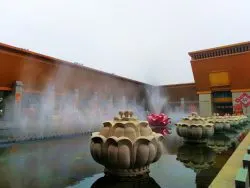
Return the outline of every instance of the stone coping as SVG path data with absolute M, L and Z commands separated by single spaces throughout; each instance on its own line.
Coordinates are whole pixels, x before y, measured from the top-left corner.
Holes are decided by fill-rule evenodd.
M 209 188 L 220 188 L 224 187 L 229 188 L 235 188 L 235 178 L 238 171 L 242 166 L 243 168 L 243 159 L 248 150 L 248 149 L 250 142 L 250 131 L 247 135 L 234 152 L 223 167 L 210 185 Z

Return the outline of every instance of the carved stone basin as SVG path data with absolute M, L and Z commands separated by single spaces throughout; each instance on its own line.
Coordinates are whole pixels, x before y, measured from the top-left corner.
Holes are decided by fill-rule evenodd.
M 195 142 L 199 143 L 202 142 L 206 142 L 206 139 L 214 134 L 214 126 L 213 124 L 206 121 L 205 118 L 200 117 L 197 113 L 192 113 L 191 115 L 186 118 L 184 118 L 179 122 L 175 125 L 177 126 L 176 128 L 177 134 L 185 139 L 185 141 L 191 142 Z
M 93 159 L 98 163 L 105 166 L 105 173 L 117 176 L 135 176 L 144 174 L 149 172 L 149 165 L 154 162 L 158 161 L 163 151 L 163 144 L 162 142 L 164 137 L 160 134 L 153 132 L 149 125 L 147 121 L 139 121 L 133 116 L 133 112 L 129 111 L 119 112 L 120 117 L 115 117 L 113 121 L 108 121 L 103 123 L 103 127 L 99 132 L 95 132 L 92 134 L 90 148 Z
M 239 115 L 241 116 L 229 116 L 227 117 L 228 121 L 232 128 L 240 129 L 244 127 L 243 126 L 247 125 L 248 123 L 248 117 L 244 115 Z
M 230 130 L 231 128 L 230 119 L 226 116 L 214 116 L 210 117 L 207 117 L 206 120 L 207 121 L 210 123 L 214 124 L 214 128 L 216 132 L 224 131 L 226 130 Z

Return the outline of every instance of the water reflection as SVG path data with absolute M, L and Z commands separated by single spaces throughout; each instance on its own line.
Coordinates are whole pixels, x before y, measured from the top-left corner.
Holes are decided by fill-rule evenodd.
M 228 150 L 232 145 L 234 141 L 235 140 L 229 139 L 231 138 L 224 134 L 218 134 L 208 139 L 208 143 L 207 143 L 210 148 L 214 150 L 217 154 L 219 154 L 223 152 Z
M 83 137 L 81 138 L 77 138 L 65 140 L 53 140 L 41 142 L 37 142 L 18 144 L 13 145 L 10 147 L 5 147 L 4 150 L 0 156 L 0 171 L 1 175 L 0 182 L 0 187 L 13 188 L 17 188 L 36 187 L 40 188 L 59 187 L 65 187 L 65 185 L 69 185 L 95 174 L 103 171 L 103 167 L 97 164 L 91 159 L 88 146 L 89 144 L 89 137 Z
M 202 170 L 210 168 L 213 164 L 214 164 L 216 155 L 214 151 L 210 148 L 203 144 L 194 145 L 188 144 L 184 144 L 178 149 L 177 160 L 183 163 L 185 167 L 193 169 L 196 172 L 198 172 Z
M 160 160 L 150 166 L 150 176 L 142 177 L 138 179 L 134 179 L 129 181 L 125 179 L 116 179 L 104 176 L 103 172 L 104 168 L 95 162 L 90 155 L 89 148 L 89 136 L 76 137 L 71 139 L 51 140 L 35 142 L 28 142 L 20 144 L 15 144 L 8 146 L 0 147 L 0 171 L 1 175 L 0 182 L 0 188 L 25 188 L 29 187 L 40 188 L 61 188 L 70 186 L 75 188 L 102 187 L 140 187 L 172 187 L 176 188 L 189 187 L 207 187 L 231 155 L 235 148 L 231 147 L 240 133 L 221 134 L 213 137 L 209 140 L 207 145 L 197 145 L 183 144 L 182 140 L 173 129 L 172 134 L 165 136 L 164 145 L 165 151 Z M 220 147 L 220 152 L 217 151 Z
M 161 188 L 153 178 L 148 175 L 144 175 L 146 176 L 135 178 L 123 178 L 123 179 L 115 177 L 110 176 L 106 176 L 99 178 L 96 182 L 95 181 L 91 187 L 92 188 Z
M 178 149 L 182 144 L 183 146 L 183 138 L 178 136 L 179 135 L 177 135 L 175 130 L 172 130 L 172 133 L 168 135 L 165 136 L 163 142 L 165 148 L 165 152 L 170 155 L 177 155 L 178 151 Z

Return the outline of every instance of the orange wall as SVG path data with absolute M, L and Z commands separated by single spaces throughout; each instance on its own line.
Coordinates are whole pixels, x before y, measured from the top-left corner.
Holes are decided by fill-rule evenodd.
M 24 89 L 27 91 L 43 91 L 47 86 L 49 82 L 55 83 L 56 88 L 56 92 L 60 93 L 64 93 L 70 91 L 74 89 L 79 89 L 82 97 L 91 96 L 95 92 L 100 92 L 105 98 L 107 92 L 107 97 L 111 93 L 117 97 L 124 95 L 130 98 L 136 97 L 139 98 L 142 93 L 143 89 L 143 84 L 105 74 L 97 72 L 87 69 L 69 65 L 64 65 L 58 62 L 49 61 L 31 56 L 25 56 L 20 53 L 11 52 L 4 50 L 0 50 L 0 87 L 11 87 L 13 83 L 17 80 L 23 81 L 24 85 Z
M 194 83 L 192 84 L 185 84 L 171 85 L 163 86 L 164 91 L 167 97 L 169 102 L 180 102 L 181 98 L 184 98 L 185 101 L 198 101 L 198 96 L 196 92 L 196 88 Z
M 213 58 L 197 60 L 191 61 L 192 68 L 197 90 L 200 91 L 210 91 L 209 73 L 215 71 L 228 71 L 231 83 L 231 89 L 249 89 L 250 87 L 250 52 L 244 52 L 244 53 Z

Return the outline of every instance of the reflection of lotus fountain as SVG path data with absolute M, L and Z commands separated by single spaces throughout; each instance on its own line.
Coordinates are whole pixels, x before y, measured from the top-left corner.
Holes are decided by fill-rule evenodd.
M 191 115 L 186 118 L 185 118 L 176 124 L 177 128 L 176 129 L 178 135 L 182 137 L 184 137 L 185 141 L 190 142 L 194 142 L 198 143 L 202 142 L 206 142 L 206 139 L 214 134 L 214 129 L 213 124 L 209 123 L 203 118 L 197 115 L 197 113 L 192 113 Z
M 185 144 L 178 149 L 177 160 L 182 162 L 187 168 L 191 168 L 192 169 L 196 172 L 198 172 L 202 170 L 210 168 L 213 164 L 214 164 L 216 155 L 214 151 L 205 145 L 201 144 L 195 145 Z
M 136 178 L 121 178 L 109 176 L 105 176 L 98 179 L 92 186 L 92 188 L 127 188 L 131 187 L 136 188 L 142 188 L 140 187 L 147 188 L 160 188 L 160 187 L 153 178 L 148 175 L 144 175 L 144 176 Z
M 102 128 L 100 132 L 94 132 L 91 138 L 91 143 L 90 147 L 92 156 L 95 161 L 105 166 L 105 170 L 107 174 L 113 174 L 117 176 L 135 176 L 147 173 L 149 172 L 149 165 L 154 162 L 158 161 L 163 151 L 163 136 L 152 131 L 149 126 L 147 121 L 140 121 L 133 117 L 133 112 L 126 111 L 124 112 L 119 112 L 120 117 L 115 117 L 113 121 L 103 123 L 104 127 Z
M 224 151 L 228 150 L 232 145 L 232 140 L 230 138 L 223 134 L 221 134 L 217 135 L 219 134 L 215 135 L 214 136 L 209 138 L 208 141 L 208 147 L 212 148 L 216 153 L 222 153 Z

